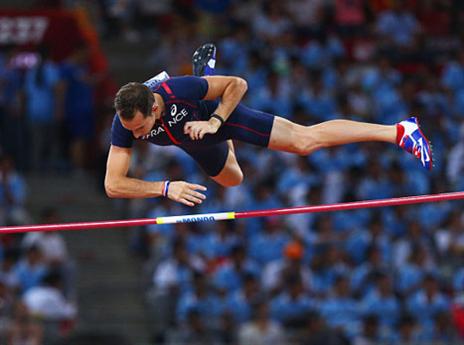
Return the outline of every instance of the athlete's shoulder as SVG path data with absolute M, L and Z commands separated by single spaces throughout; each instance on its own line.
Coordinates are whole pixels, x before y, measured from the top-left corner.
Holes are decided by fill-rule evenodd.
M 112 125 L 111 130 L 111 144 L 116 146 L 128 148 L 132 147 L 133 142 L 134 138 L 132 132 L 123 127 L 118 115 L 115 114 Z

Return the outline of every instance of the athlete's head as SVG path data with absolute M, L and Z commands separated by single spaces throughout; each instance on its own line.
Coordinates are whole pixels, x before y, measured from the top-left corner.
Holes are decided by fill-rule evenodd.
M 153 114 L 157 108 L 154 96 L 151 90 L 146 86 L 140 83 L 132 82 L 123 86 L 117 93 L 114 102 L 114 106 L 123 126 L 127 129 L 133 132 L 134 136 L 137 138 L 147 134 L 153 127 L 155 120 Z
M 120 88 L 116 95 L 114 102 L 114 106 L 121 119 L 128 120 L 132 120 L 138 111 L 143 115 L 143 117 L 151 116 L 152 111 L 152 107 L 155 101 L 152 91 L 146 86 L 140 83 L 134 82 L 130 82 Z

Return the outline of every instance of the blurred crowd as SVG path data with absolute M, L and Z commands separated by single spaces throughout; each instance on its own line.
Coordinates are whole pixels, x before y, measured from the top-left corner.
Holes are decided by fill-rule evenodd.
M 164 69 L 171 75 L 191 73 L 190 57 L 195 48 L 208 40 L 218 46 L 217 74 L 237 75 L 247 79 L 249 88 L 243 103 L 308 125 L 339 117 L 389 124 L 417 115 L 424 130 L 433 143 L 435 166 L 432 172 L 424 171 L 416 160 L 390 144 L 365 143 L 321 150 L 305 158 L 236 143 L 236 154 L 246 176 L 242 186 L 225 189 L 208 180 L 191 159 L 177 148 L 136 145 L 130 176 L 149 180 L 184 180 L 208 185 L 207 201 L 193 211 L 166 199 L 117 201 L 116 206 L 130 218 L 209 212 L 235 211 L 342 202 L 462 190 L 464 186 L 463 172 L 464 140 L 464 3 L 457 0 L 290 0 L 286 1 L 270 0 L 112 0 L 85 3 L 95 15 L 96 24 L 104 38 L 125 40 L 131 47 L 158 38 L 146 66 L 153 75 Z M 145 259 L 148 301 L 153 309 L 153 331 L 158 344 L 354 344 L 452 344 L 464 341 L 464 222 L 459 201 L 432 204 L 320 214 L 310 214 L 209 224 L 158 225 L 135 230 L 130 248 Z M 85 48 L 60 64 L 47 59 L 46 49 L 41 50 L 33 67 L 20 70 L 6 54 L 0 62 L 3 89 L 0 95 L 0 145 L 3 149 L 0 172 L 0 218 L 9 223 L 23 223 L 28 211 L 24 207 L 25 185 L 18 171 L 79 170 L 89 165 L 83 147 L 91 143 L 104 148 L 109 145 L 109 122 L 104 130 L 96 132 L 92 87 L 98 77 L 85 72 Z M 49 136 L 59 128 L 60 136 Z
M 50 344 L 54 341 L 67 337 L 74 328 L 77 311 L 77 307 L 75 303 L 75 271 L 73 262 L 68 253 L 67 246 L 60 234 L 48 232 L 40 233 L 32 232 L 23 236 L 2 234 L 0 238 L 0 343 L 10 345 L 30 344 L 35 345 Z M 52 208 L 44 208 L 40 216 L 40 222 L 47 223 L 55 223 L 60 221 L 58 211 Z

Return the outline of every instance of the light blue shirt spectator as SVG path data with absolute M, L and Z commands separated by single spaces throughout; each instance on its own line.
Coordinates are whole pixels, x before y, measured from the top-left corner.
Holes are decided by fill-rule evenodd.
M 456 292 L 464 292 L 464 268 L 460 268 L 454 275 L 453 280 L 453 287 Z
M 199 296 L 192 291 L 188 291 L 183 294 L 180 298 L 177 305 L 176 311 L 177 319 L 184 322 L 189 311 L 193 309 L 198 311 L 203 319 L 208 322 L 213 323 L 219 319 L 219 317 L 224 310 L 224 306 L 219 301 L 217 297 L 210 293 L 207 293 L 204 295 Z
M 241 289 L 229 294 L 227 306 L 227 310 L 231 312 L 234 316 L 236 322 L 243 323 L 250 320 L 252 316 L 253 310 L 252 306 Z
M 254 260 L 259 265 L 263 266 L 270 262 L 278 259 L 282 257 L 285 245 L 289 242 L 290 238 L 281 228 L 273 230 L 270 230 L 265 226 L 264 230 L 260 233 L 250 239 L 249 244 L 249 254 L 250 258 Z M 271 225 L 271 227 L 283 227 L 283 223 L 279 225 Z
M 420 323 L 425 327 L 429 327 L 432 326 L 434 316 L 440 312 L 444 312 L 449 311 L 450 307 L 450 302 L 448 298 L 443 294 L 441 292 L 437 292 L 436 294 L 428 296 L 426 292 L 422 289 L 415 294 L 410 297 L 407 301 L 407 308 L 410 313 L 415 316 Z
M 379 33 L 381 33 L 384 37 L 392 40 L 397 46 L 406 47 L 412 44 L 415 36 L 420 30 L 420 25 L 414 15 L 408 11 L 399 9 L 398 11 L 389 10 L 384 12 L 379 15 L 376 26 Z
M 20 260 L 14 268 L 15 273 L 18 278 L 21 289 L 23 293 L 32 288 L 39 286 L 42 280 L 47 272 L 47 267 L 44 263 L 40 262 L 32 264 L 25 259 Z
M 58 67 L 54 63 L 46 61 L 41 69 L 36 67 L 27 71 L 24 81 L 24 89 L 27 97 L 26 112 L 28 119 L 33 122 L 42 123 L 49 123 L 54 121 L 55 101 L 55 89 L 60 79 L 60 72 Z M 37 73 L 42 73 L 40 78 Z
M 298 321 L 304 318 L 307 314 L 313 307 L 313 304 L 311 300 L 306 294 L 302 293 L 292 296 L 290 292 L 285 291 L 277 296 L 271 300 L 270 304 L 270 308 L 271 316 L 273 319 L 285 324 L 285 323 L 293 321 Z
M 411 263 L 403 263 L 398 269 L 396 280 L 396 286 L 401 293 L 408 293 L 412 289 L 420 285 L 426 273 L 424 268 L 415 264 Z
M 243 266 L 239 269 L 231 262 L 225 264 L 219 267 L 212 277 L 214 285 L 226 289 L 230 292 L 238 290 L 242 286 L 243 282 L 243 278 L 244 274 L 250 274 L 258 277 L 259 271 L 259 267 L 251 260 L 247 259 L 243 264 Z
M 441 80 L 442 85 L 446 87 L 454 92 L 464 89 L 464 65 L 457 61 L 449 61 L 444 67 Z M 461 55 L 463 54 L 461 51 Z
M 362 307 L 363 313 L 368 314 L 373 314 L 377 316 L 383 326 L 386 326 L 391 328 L 395 326 L 397 322 L 401 312 L 401 305 L 399 301 L 396 296 L 392 293 L 387 296 L 382 296 L 378 290 L 373 290 L 363 299 L 362 303 Z
M 325 299 L 321 300 L 320 299 L 318 304 L 320 313 L 331 327 L 340 327 L 349 333 L 354 334 L 359 328 L 360 307 L 354 298 L 348 296 L 344 297 L 330 296 Z

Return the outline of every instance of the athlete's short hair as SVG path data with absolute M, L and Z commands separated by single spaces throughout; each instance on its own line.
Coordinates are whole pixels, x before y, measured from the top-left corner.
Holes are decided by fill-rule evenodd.
M 152 106 L 155 100 L 153 93 L 146 85 L 136 82 L 130 82 L 120 88 L 116 95 L 114 102 L 114 106 L 119 116 L 125 120 L 132 120 L 135 116 L 136 112 L 139 111 L 143 114 L 144 118 L 148 117 L 151 113 Z

